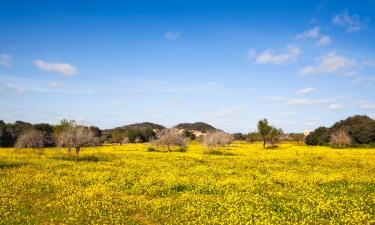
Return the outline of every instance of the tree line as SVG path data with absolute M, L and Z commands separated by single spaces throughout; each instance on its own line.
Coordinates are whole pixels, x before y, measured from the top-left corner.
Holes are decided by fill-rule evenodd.
M 356 146 L 363 145 L 370 145 L 375 144 L 375 120 L 374 120 L 367 116 L 356 115 L 340 121 L 336 123 L 330 127 L 319 127 L 305 137 L 305 143 L 308 145 L 314 145 L 331 146 L 339 148 L 344 147 Z

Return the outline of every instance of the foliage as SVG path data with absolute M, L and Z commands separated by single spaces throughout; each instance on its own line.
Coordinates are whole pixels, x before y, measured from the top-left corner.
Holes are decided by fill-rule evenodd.
M 280 140 L 281 137 L 283 133 L 282 130 L 272 126 L 268 124 L 268 120 L 267 119 L 263 119 L 258 122 L 258 133 L 263 143 L 263 148 L 265 148 L 267 143 L 271 144 L 272 147 L 276 147 L 276 145 Z
M 234 133 L 233 136 L 234 140 L 245 141 L 247 139 L 247 135 L 242 133 Z
M 193 123 L 180 123 L 173 128 L 180 129 L 191 131 L 199 131 L 203 133 L 212 132 L 217 130 L 216 128 L 206 123 L 201 122 L 197 122 Z
M 320 127 L 316 129 L 307 136 L 304 142 L 309 145 L 328 145 L 330 142 L 330 136 L 335 133 L 339 131 L 343 131 L 347 133 L 351 140 L 352 144 L 357 145 L 366 144 L 370 144 L 375 143 L 375 121 L 367 116 L 361 116 L 357 115 L 357 116 L 348 117 L 347 119 L 339 121 L 329 128 L 324 127 Z

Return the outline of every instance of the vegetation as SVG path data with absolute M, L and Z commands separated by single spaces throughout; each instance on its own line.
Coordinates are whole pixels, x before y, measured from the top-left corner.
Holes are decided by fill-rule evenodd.
M 261 143 L 236 142 L 223 148 L 232 154 L 218 155 L 210 155 L 204 154 L 207 148 L 194 141 L 189 146 L 186 153 L 174 152 L 167 153 L 147 152 L 147 144 L 133 144 L 83 148 L 81 156 L 68 157 L 64 149 L 46 148 L 41 151 L 27 149 L 15 150 L 11 148 L 0 149 L 0 224 L 190 224 L 316 224 L 375 224 L 375 218 L 375 158 L 374 149 L 334 149 L 326 147 L 279 144 L 279 148 L 265 152 Z
M 305 140 L 306 144 L 311 145 L 328 145 L 335 142 L 337 138 L 337 134 L 339 131 L 348 135 L 347 141 L 350 139 L 350 143 L 345 143 L 348 145 L 352 145 L 371 144 L 375 143 L 375 121 L 367 116 L 353 116 L 343 120 L 339 121 L 329 128 L 324 127 L 320 127 L 316 129 L 307 136 Z M 335 140 L 331 140 L 333 136 Z
M 175 147 L 179 147 L 177 148 L 180 149 L 186 148 L 187 144 L 187 140 L 178 130 L 174 129 L 165 129 L 160 132 L 159 132 L 157 140 L 156 140 L 151 143 L 157 146 L 161 146 L 165 149 L 169 151 L 170 151 L 174 150 L 171 148 Z
M 189 131 L 199 131 L 203 133 L 211 132 L 219 130 L 214 127 L 206 123 L 201 122 L 197 122 L 195 123 L 181 123 L 175 126 L 174 128 L 179 129 L 181 129 Z
M 214 151 L 214 147 L 215 148 L 226 146 L 230 144 L 233 140 L 234 139 L 232 135 L 226 133 L 221 131 L 214 131 L 216 132 L 211 132 L 205 135 L 203 139 L 203 145 L 204 145 L 209 149 L 208 153 L 212 153 Z M 216 152 L 219 152 L 217 149 Z
M 272 148 L 276 147 L 276 144 L 279 143 L 281 137 L 283 133 L 282 130 L 268 124 L 268 123 L 267 119 L 263 119 L 258 122 L 258 134 L 261 139 L 263 143 L 263 148 L 265 148 L 267 143 L 271 144 Z

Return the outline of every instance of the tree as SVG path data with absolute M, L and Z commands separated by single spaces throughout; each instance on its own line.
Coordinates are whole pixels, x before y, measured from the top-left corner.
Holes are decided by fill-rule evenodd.
M 247 136 L 246 140 L 251 143 L 252 143 L 256 142 L 261 141 L 261 137 L 260 137 L 259 133 L 255 132 L 250 132 Z
M 99 145 L 99 139 L 95 134 L 92 129 L 88 128 L 88 127 L 76 124 L 74 121 L 70 121 L 68 124 L 64 124 L 64 130 L 60 131 L 57 137 L 57 141 L 59 146 L 64 147 L 68 147 L 68 153 L 70 156 L 71 152 L 71 148 L 75 148 L 76 152 L 76 155 L 79 155 L 81 147 L 84 147 L 95 146 Z
M 119 143 L 121 145 L 123 140 L 125 136 L 125 134 L 124 130 L 120 129 L 115 129 L 115 130 L 111 132 L 112 140 L 111 138 L 113 144 L 114 143 Z
M 276 144 L 280 142 L 280 139 L 283 134 L 283 133 L 282 129 L 278 129 L 274 127 L 271 127 L 271 130 L 269 134 L 269 141 L 273 148 L 277 145 Z
M 242 141 L 246 140 L 247 136 L 247 135 L 240 133 L 234 133 L 233 136 L 234 140 L 237 140 Z
M 270 133 L 272 129 L 272 127 L 268 124 L 268 120 L 267 119 L 263 119 L 258 122 L 258 132 L 260 136 L 262 141 L 263 141 L 263 148 L 265 148 L 266 144 L 269 139 Z
M 163 146 L 163 147 L 168 149 L 168 151 L 171 151 L 173 146 L 184 147 L 188 146 L 187 145 L 187 140 L 178 130 L 172 129 L 165 129 L 161 131 L 160 131 L 157 137 L 157 140 L 153 141 L 153 145 L 154 144 L 157 146 Z
M 216 131 L 208 133 L 203 137 L 203 144 L 211 150 L 214 148 L 221 146 L 225 146 L 229 144 L 233 141 L 233 136 L 229 134 L 225 133 L 221 131 Z
M 343 130 L 339 130 L 331 135 L 330 140 L 330 144 L 334 146 L 335 147 L 341 148 L 343 146 L 351 146 L 352 139 L 350 137 L 347 132 Z
M 306 135 L 305 142 L 308 145 L 327 145 L 329 142 L 329 128 L 323 127 L 319 127 L 316 129 L 307 136 Z
M 35 129 L 32 129 L 25 132 L 18 137 L 15 147 L 18 148 L 31 148 L 36 149 L 45 147 L 45 136 L 43 132 Z

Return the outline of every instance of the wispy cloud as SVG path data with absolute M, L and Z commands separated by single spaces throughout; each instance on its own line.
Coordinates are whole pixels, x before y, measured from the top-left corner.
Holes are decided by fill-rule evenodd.
M 304 39 L 312 39 L 317 40 L 315 43 L 316 46 L 321 46 L 330 44 L 332 41 L 331 37 L 327 35 L 322 35 L 320 32 L 320 27 L 316 26 L 315 27 L 305 31 L 302 33 L 297 35 L 296 38 L 297 39 L 299 40 Z
M 314 91 L 314 88 L 310 87 L 305 87 L 307 88 L 300 89 L 298 92 L 298 94 L 302 95 L 310 93 Z
M 169 31 L 165 33 L 164 36 L 166 39 L 171 40 L 175 40 L 179 39 L 182 34 L 181 32 L 175 31 Z
M 330 44 L 332 40 L 331 39 L 329 36 L 325 36 L 321 37 L 316 43 L 315 42 L 316 46 L 321 46 Z
M 315 103 L 316 103 L 316 101 L 308 99 L 293 99 L 286 101 L 286 104 L 289 105 L 302 106 L 311 105 Z
M 273 64 L 282 65 L 280 64 L 295 62 L 298 58 L 301 52 L 300 48 L 294 45 L 290 44 L 286 46 L 285 51 L 286 52 L 280 53 L 276 53 L 275 51 L 269 50 L 265 50 L 257 54 L 255 50 L 250 50 L 248 53 L 248 57 L 246 58 L 250 61 L 253 61 L 258 64 Z
M 13 57 L 10 55 L 6 54 L 2 54 L 1 56 L 0 54 L 0 65 L 4 67 L 11 67 L 12 65 Z
M 333 110 L 338 110 L 343 108 L 344 106 L 339 104 L 333 103 L 328 105 L 328 109 Z
M 371 110 L 375 109 L 375 104 L 367 103 L 363 103 L 365 104 L 361 104 L 358 106 L 362 109 L 369 110 Z
M 56 72 L 67 76 L 73 76 L 77 74 L 78 74 L 78 69 L 74 66 L 70 64 L 66 63 L 56 63 L 48 62 L 41 60 L 37 60 L 33 63 L 40 69 L 46 71 Z
M 317 26 L 315 27 L 305 31 L 302 33 L 297 35 L 296 38 L 299 39 L 311 38 L 314 39 L 319 37 L 320 35 L 320 28 Z
M 316 65 L 312 66 L 310 65 L 305 67 L 300 70 L 300 75 L 305 75 L 314 73 L 319 72 L 324 73 L 328 73 L 333 74 L 331 73 L 341 72 L 355 65 L 355 60 L 346 57 L 338 54 L 335 50 L 330 52 L 323 55 L 318 58 L 317 59 Z
M 367 24 L 368 20 L 369 19 L 361 20 L 361 19 L 359 15 L 350 15 L 348 10 L 346 8 L 341 14 L 337 14 L 332 17 L 332 23 L 335 25 L 345 28 L 348 33 L 356 32 L 359 31 Z

